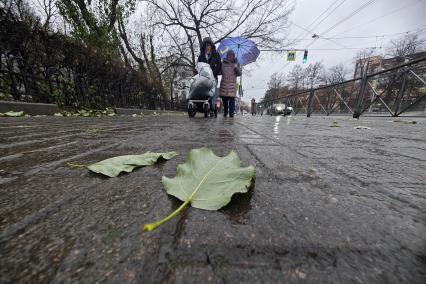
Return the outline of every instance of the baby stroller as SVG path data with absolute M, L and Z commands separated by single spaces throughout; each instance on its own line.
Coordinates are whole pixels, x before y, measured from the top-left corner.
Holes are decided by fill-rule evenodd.
M 191 118 L 195 116 L 197 112 L 203 112 L 205 118 L 209 115 L 212 103 L 212 99 L 216 92 L 217 85 L 212 71 L 208 63 L 197 63 L 196 68 L 198 74 L 191 79 L 191 83 L 189 92 L 187 96 L 187 106 L 188 114 Z M 217 107 L 214 111 L 215 116 L 217 116 Z

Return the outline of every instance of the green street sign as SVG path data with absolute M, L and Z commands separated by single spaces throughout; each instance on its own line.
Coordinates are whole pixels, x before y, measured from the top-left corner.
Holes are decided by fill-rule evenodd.
M 296 51 L 288 51 L 287 56 L 287 61 L 295 61 L 296 57 Z

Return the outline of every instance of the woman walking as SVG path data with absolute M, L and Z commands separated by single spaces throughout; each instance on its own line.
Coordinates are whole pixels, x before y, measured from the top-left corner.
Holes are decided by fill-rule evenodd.
M 257 106 L 254 98 L 252 98 L 251 103 L 251 112 L 252 116 L 257 114 Z
M 219 94 L 222 99 L 223 103 L 224 111 L 224 117 L 228 116 L 233 117 L 235 112 L 235 101 L 237 84 L 237 77 L 241 75 L 242 71 L 240 65 L 237 61 L 235 54 L 232 50 L 227 52 L 226 58 L 223 60 L 222 69 L 222 78 L 220 86 Z

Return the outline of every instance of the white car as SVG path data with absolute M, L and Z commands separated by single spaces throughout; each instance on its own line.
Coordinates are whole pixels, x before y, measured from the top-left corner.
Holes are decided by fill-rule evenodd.
M 293 108 L 284 104 L 275 104 L 269 109 L 269 113 L 272 117 L 272 115 L 285 115 L 283 116 L 289 115 L 293 112 Z

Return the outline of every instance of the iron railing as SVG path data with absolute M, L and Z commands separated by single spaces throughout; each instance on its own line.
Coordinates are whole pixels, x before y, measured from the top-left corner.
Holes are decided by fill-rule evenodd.
M 328 116 L 332 114 L 351 114 L 354 118 L 358 118 L 362 115 L 369 114 L 373 114 L 388 115 L 396 117 L 408 111 L 416 111 L 424 113 L 426 106 L 426 57 L 422 57 L 384 70 L 369 74 L 363 73 L 362 76 L 349 80 L 305 90 L 297 91 L 293 94 L 281 96 L 260 102 L 259 107 L 264 110 L 269 108 L 275 103 L 283 103 L 288 107 L 292 107 L 294 114 L 304 113 L 309 117 L 313 114 L 320 114 Z
M 128 81 L 122 79 L 118 79 L 107 86 L 103 86 L 101 80 L 94 79 L 87 83 L 87 77 L 74 74 L 70 76 L 62 76 L 62 74 L 55 74 L 45 78 L 39 76 L 20 73 L 1 68 L 0 73 L 0 99 L 7 100 L 27 102 L 50 103 L 56 104 L 61 107 L 103 109 L 107 107 L 128 108 L 136 108 L 170 110 L 182 110 L 186 108 L 186 104 L 177 98 L 172 101 L 161 96 L 155 90 L 143 92 L 140 86 L 136 84 L 134 80 Z

